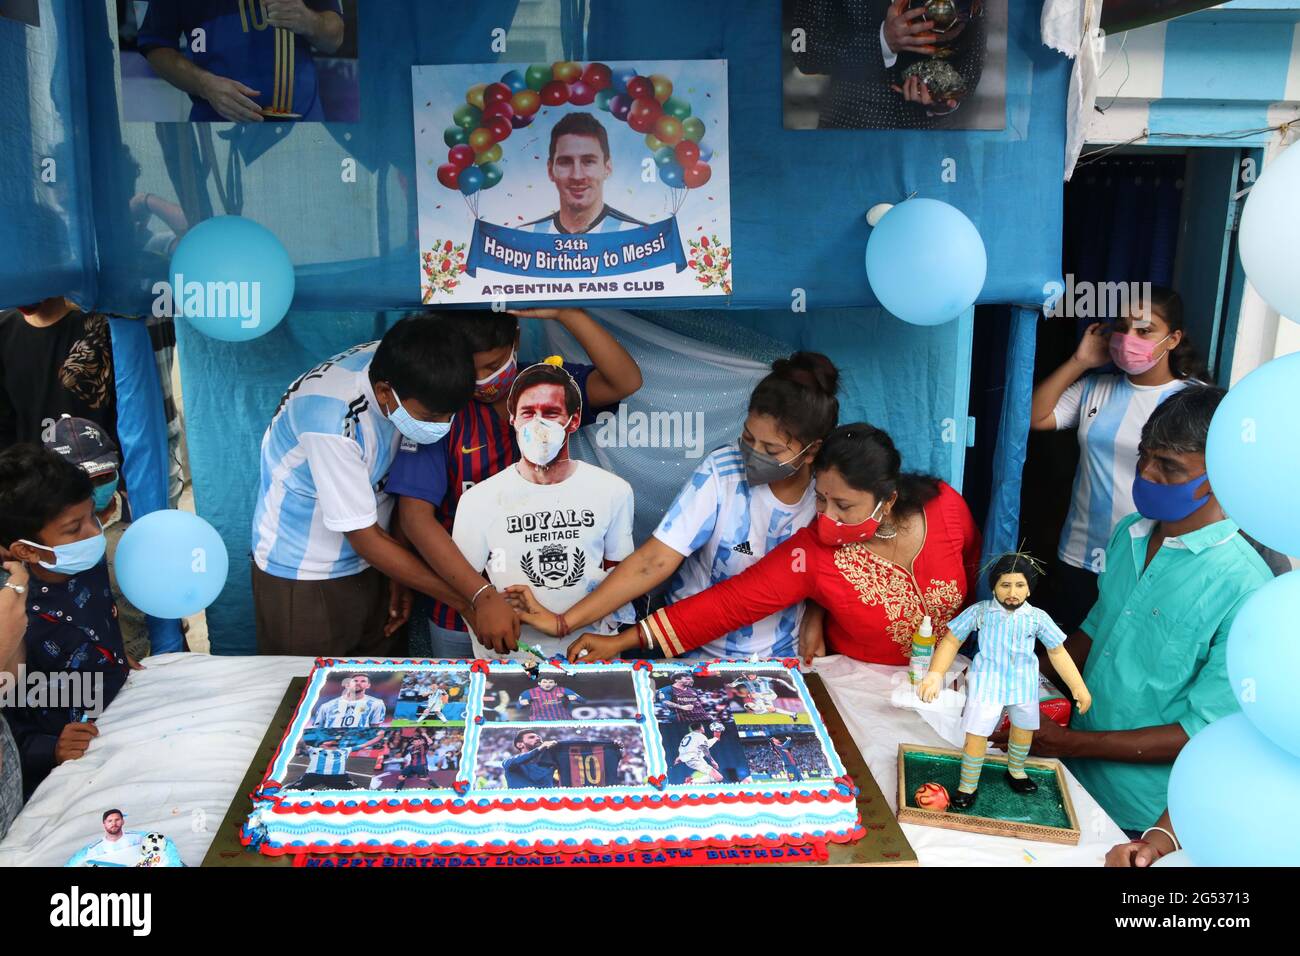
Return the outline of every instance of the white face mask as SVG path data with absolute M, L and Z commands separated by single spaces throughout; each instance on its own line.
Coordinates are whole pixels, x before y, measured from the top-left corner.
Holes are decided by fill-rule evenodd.
M 516 427 L 516 435 L 522 457 L 532 464 L 542 467 L 549 465 L 559 454 L 567 440 L 567 425 L 571 418 L 562 422 L 539 418 L 534 418 Z

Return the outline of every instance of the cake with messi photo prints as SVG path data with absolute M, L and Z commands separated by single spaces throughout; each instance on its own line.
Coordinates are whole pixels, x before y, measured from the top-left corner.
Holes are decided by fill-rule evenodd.
M 663 662 L 546 663 L 531 669 L 519 663 L 323 659 L 318 662 L 258 791 L 240 840 L 263 854 L 457 857 L 544 854 L 549 859 L 613 851 L 767 850 L 774 859 L 786 858 L 777 848 L 812 848 L 823 857 L 826 844 L 852 842 L 863 835 L 853 787 L 793 661 L 694 664 Z

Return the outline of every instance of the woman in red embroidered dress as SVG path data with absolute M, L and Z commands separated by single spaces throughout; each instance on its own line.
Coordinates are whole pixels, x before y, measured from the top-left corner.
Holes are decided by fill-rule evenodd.
M 901 458 L 888 434 L 865 423 L 839 426 L 827 437 L 814 463 L 818 517 L 749 569 L 698 594 L 664 608 L 616 636 L 582 635 L 568 648 L 569 661 L 609 659 L 638 646 L 659 648 L 669 657 L 677 656 L 806 598 L 816 603 L 825 613 L 824 647 L 800 648 L 805 657 L 838 654 L 873 663 L 906 665 L 913 635 L 927 613 L 937 635 L 942 636 L 949 621 L 974 597 L 981 538 L 966 503 L 954 489 L 935 477 L 900 473 Z

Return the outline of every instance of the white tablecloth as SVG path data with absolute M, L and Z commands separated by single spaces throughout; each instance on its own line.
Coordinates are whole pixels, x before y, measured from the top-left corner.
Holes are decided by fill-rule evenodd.
M 839 656 L 820 659 L 816 666 L 892 810 L 897 810 L 897 749 L 901 742 L 946 748 L 950 746 L 914 710 L 895 708 L 889 702 L 894 675 L 904 668 L 867 664 Z M 1069 846 L 958 831 L 905 823 L 902 827 L 922 866 L 1102 866 L 1107 849 L 1128 839 L 1066 768 L 1065 773 L 1081 832 L 1079 845 Z
M 61 865 L 79 848 L 102 835 L 102 811 L 115 806 L 125 811 L 127 829 L 161 831 L 174 840 L 188 866 L 200 864 L 291 678 L 308 674 L 313 662 L 307 657 L 225 657 L 194 654 L 169 654 L 147 659 L 98 721 L 100 733 L 83 758 L 58 766 L 37 790 L 0 845 L 0 866 Z M 902 742 L 946 746 L 915 712 L 893 708 L 888 701 L 894 669 L 833 657 L 818 662 L 818 668 L 891 807 L 895 805 L 897 745 Z M 1125 838 L 1115 825 L 1067 772 L 1083 835 L 1077 848 L 906 824 L 903 828 L 923 865 L 1100 865 L 1107 849 Z
M 305 657 L 230 657 L 175 653 L 144 659 L 145 670 L 132 672 L 124 688 L 97 721 L 100 733 L 82 758 L 57 766 L 35 792 L 0 845 L 0 866 L 60 866 L 85 844 L 102 836 L 101 815 L 106 808 L 120 808 L 125 814 L 125 829 L 163 832 L 175 842 L 187 866 L 200 865 L 291 678 L 308 674 L 314 661 Z

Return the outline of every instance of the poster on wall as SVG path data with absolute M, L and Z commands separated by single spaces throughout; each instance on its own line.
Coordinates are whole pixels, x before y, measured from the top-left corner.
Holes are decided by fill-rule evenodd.
M 725 295 L 732 293 L 726 60 L 571 62 L 412 67 L 419 215 L 421 301 L 426 304 Z
M 1003 130 L 1006 124 L 1007 0 L 783 0 L 782 35 L 783 115 L 786 129 L 925 129 Z

